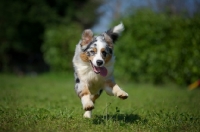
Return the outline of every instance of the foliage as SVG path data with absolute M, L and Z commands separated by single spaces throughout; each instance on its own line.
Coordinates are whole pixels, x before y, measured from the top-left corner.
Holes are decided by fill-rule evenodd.
M 70 23 L 75 23 L 79 26 L 73 30 L 79 30 L 78 27 L 83 28 L 91 26 L 95 23 L 97 19 L 100 14 L 96 12 L 96 8 L 100 5 L 101 2 L 90 0 L 84 0 L 86 1 L 78 0 L 41 0 L 37 1 L 33 0 L 25 0 L 27 1 L 19 0 L 1 0 L 0 9 L 1 9 L 0 16 L 0 30 L 1 28 L 0 37 L 0 71 L 11 70 L 14 66 L 20 68 L 20 66 L 26 69 L 25 65 L 34 66 L 38 66 L 38 57 L 41 62 L 43 58 L 41 50 L 41 46 L 43 42 L 43 37 L 44 33 L 48 28 L 53 26 L 66 24 L 67 25 L 73 25 Z
M 51 70 L 61 71 L 65 70 L 63 71 L 71 70 L 72 68 L 72 60 L 74 52 L 75 46 L 78 42 L 80 38 L 81 31 L 81 27 L 77 24 L 69 25 L 61 25 L 57 27 L 48 28 L 48 30 L 46 30 L 44 37 L 44 43 L 42 47 L 42 49 L 44 53 L 44 58 L 51 68 Z
M 84 111 L 81 106 L 80 100 L 76 95 L 73 89 L 74 85 L 73 74 L 50 74 L 35 76 L 24 76 L 20 77 L 11 75 L 4 75 L 0 74 L 0 84 L 1 88 L 0 97 L 0 131 L 14 131 L 18 132 L 25 131 L 44 131 L 42 132 L 51 131 L 57 131 L 61 132 L 72 131 L 85 131 L 89 132 L 100 131 L 128 132 L 133 131 L 140 131 L 144 132 L 155 131 L 161 131 L 165 132 L 174 131 L 192 131 L 196 132 L 200 131 L 200 116 L 199 107 L 200 109 L 199 97 L 200 91 L 197 89 L 193 91 L 188 91 L 182 88 L 177 88 L 173 86 L 155 86 L 144 84 L 124 83 L 120 82 L 120 86 L 124 88 L 129 94 L 129 98 L 123 101 L 114 97 L 110 97 L 103 92 L 100 98 L 96 102 L 92 119 L 83 119 L 82 115 Z M 105 111 L 107 104 L 110 104 L 107 109 L 107 114 Z
M 200 52 L 200 45 L 199 47 L 200 39 L 199 35 L 200 33 L 200 19 L 199 15 L 194 16 L 190 18 L 186 17 L 173 15 L 169 15 L 165 13 L 156 13 L 149 10 L 139 10 L 134 14 L 124 19 L 123 22 L 126 28 L 126 29 L 115 48 L 117 58 L 116 65 L 116 74 L 120 76 L 125 76 L 134 81 L 161 83 L 165 82 L 172 81 L 179 84 L 187 84 L 197 80 L 200 76 L 200 58 L 199 60 Z

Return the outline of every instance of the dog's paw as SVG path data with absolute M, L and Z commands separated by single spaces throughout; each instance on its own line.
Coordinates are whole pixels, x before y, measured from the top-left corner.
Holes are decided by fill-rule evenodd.
M 127 99 L 128 97 L 128 93 L 127 93 L 123 91 L 119 91 L 117 94 L 117 98 L 118 97 L 121 99 Z
M 82 116 L 85 118 L 91 118 L 92 114 L 92 111 L 85 111 L 84 115 Z
M 83 109 L 86 111 L 92 111 L 90 110 L 94 109 L 94 103 L 91 101 L 89 101 L 83 104 Z

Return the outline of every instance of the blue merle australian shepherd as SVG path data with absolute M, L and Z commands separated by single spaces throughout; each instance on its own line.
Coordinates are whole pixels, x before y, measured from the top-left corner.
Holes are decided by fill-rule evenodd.
M 129 95 L 124 91 L 117 85 L 113 76 L 115 57 L 113 53 L 114 43 L 120 35 L 120 34 L 124 29 L 124 25 L 121 23 L 113 28 L 97 36 L 94 36 L 92 31 L 89 29 L 85 30 L 82 34 L 82 38 L 76 46 L 75 53 L 73 60 L 73 64 L 75 72 L 74 74 L 75 76 L 75 89 L 78 96 L 81 100 L 82 105 L 85 112 L 83 116 L 87 118 L 91 118 L 92 113 L 92 109 L 94 109 L 94 104 L 96 99 L 100 96 L 102 91 L 105 90 L 108 95 L 116 96 L 122 99 L 126 99 Z

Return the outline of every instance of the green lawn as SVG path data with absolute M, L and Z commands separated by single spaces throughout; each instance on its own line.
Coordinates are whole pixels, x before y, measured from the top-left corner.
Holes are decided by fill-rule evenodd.
M 193 132 L 200 132 L 200 90 L 196 89 L 192 91 L 188 91 L 186 87 L 178 88 L 170 85 L 166 86 L 156 86 L 145 84 L 136 84 L 131 82 L 127 83 L 121 81 L 119 84 L 123 89 L 129 93 L 129 98 L 126 100 L 121 100 L 115 97 L 107 96 L 105 92 L 102 95 L 96 102 L 92 119 L 84 119 L 82 116 L 83 112 L 81 104 L 79 99 L 76 95 L 74 89 L 74 83 L 73 76 L 67 76 L 60 74 L 49 74 L 32 77 L 30 76 L 19 77 L 12 75 L 0 74 L 0 131 L 5 132 L 19 131 L 24 132 L 70 132 L 97 132 L 101 131 L 110 132 L 132 132 L 136 131 L 143 132 L 164 132 L 162 131 L 171 132 L 186 132 L 184 131 Z

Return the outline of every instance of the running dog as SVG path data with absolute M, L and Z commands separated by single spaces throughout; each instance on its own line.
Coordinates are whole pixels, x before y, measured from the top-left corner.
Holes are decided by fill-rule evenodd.
M 113 28 L 97 36 L 94 36 L 92 31 L 89 29 L 84 30 L 82 34 L 82 38 L 76 46 L 75 53 L 73 60 L 75 83 L 75 90 L 78 96 L 81 100 L 82 105 L 85 112 L 83 116 L 86 118 L 91 118 L 92 114 L 92 109 L 94 109 L 94 105 L 95 101 L 101 94 L 103 90 L 109 95 L 114 96 L 112 95 L 119 97 L 120 99 L 124 99 L 128 98 L 128 94 L 119 87 L 115 82 L 113 75 L 115 57 L 113 53 L 114 43 L 120 35 L 121 33 L 124 29 L 124 25 L 121 23 Z

